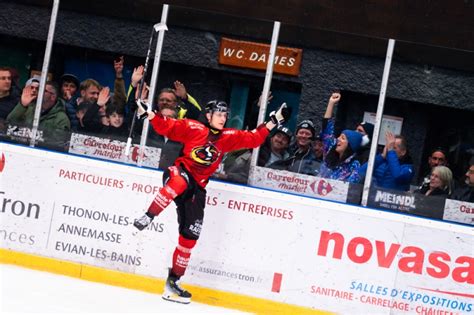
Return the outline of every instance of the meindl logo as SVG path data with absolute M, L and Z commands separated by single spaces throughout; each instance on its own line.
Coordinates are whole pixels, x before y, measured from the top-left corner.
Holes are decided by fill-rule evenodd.
M 2 156 L 0 160 L 0 174 L 3 170 L 5 165 L 5 157 L 3 153 L 2 152 Z
M 378 190 L 375 197 L 375 202 L 383 202 L 395 205 L 406 206 L 406 207 L 415 208 L 415 197 L 413 196 L 404 195 L 400 195 Z
M 415 246 L 406 246 L 396 243 L 387 244 L 386 242 L 378 240 L 372 241 L 363 237 L 354 237 L 347 242 L 342 234 L 335 232 L 321 231 L 317 255 L 327 257 L 329 244 L 332 244 L 333 250 L 328 256 L 337 259 L 348 259 L 352 262 L 358 264 L 363 264 L 375 261 L 379 268 L 390 268 L 394 267 L 405 273 L 424 274 L 434 278 L 441 279 L 446 278 L 449 276 L 456 282 L 463 283 L 474 284 L 474 258 L 467 256 L 451 257 L 451 254 L 441 251 L 435 251 L 425 252 L 422 248 Z

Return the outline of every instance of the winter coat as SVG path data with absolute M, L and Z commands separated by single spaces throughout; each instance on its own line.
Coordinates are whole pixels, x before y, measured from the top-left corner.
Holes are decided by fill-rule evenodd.
M 54 106 L 48 110 L 41 112 L 39 123 L 39 130 L 50 131 L 57 130 L 70 131 L 70 122 L 68 117 L 66 113 L 64 104 L 62 100 L 58 99 L 58 100 Z M 25 107 L 18 103 L 12 111 L 7 117 L 7 121 L 11 123 L 27 124 L 32 125 L 34 117 L 35 109 L 35 105 L 36 104 L 32 103 Z
M 334 118 L 330 118 L 321 135 L 323 142 L 323 147 L 324 151 L 323 156 L 323 162 L 320 168 L 319 175 L 320 177 L 334 179 L 354 183 L 358 183 L 360 180 L 359 171 L 360 165 L 359 161 L 354 159 L 354 154 L 350 156 L 336 165 L 337 166 L 330 168 L 326 160 L 327 155 L 332 148 L 336 146 L 337 140 L 334 134 L 334 127 L 335 125 Z
M 450 198 L 451 199 L 473 203 L 474 203 L 474 187 L 472 186 L 468 186 L 466 185 L 455 190 Z
M 374 163 L 373 182 L 377 187 L 397 190 L 404 191 L 408 191 L 410 187 L 410 183 L 414 175 L 413 164 L 410 156 L 406 155 L 400 159 L 398 157 L 394 150 L 388 150 L 385 160 L 381 154 L 377 155 Z M 358 170 L 363 178 L 367 172 L 368 163 L 366 163 Z
M 9 114 L 13 110 L 20 99 L 20 95 L 12 90 L 9 95 L 4 97 L 0 98 L 0 120 L 5 119 L 6 119 Z
M 437 188 L 433 190 L 428 196 L 436 196 L 441 197 L 448 198 L 449 194 L 449 190 L 447 188 L 445 189 Z M 426 193 L 429 189 L 430 188 L 429 184 L 427 185 L 425 185 L 420 189 L 415 190 L 415 193 L 417 193 L 425 195 Z

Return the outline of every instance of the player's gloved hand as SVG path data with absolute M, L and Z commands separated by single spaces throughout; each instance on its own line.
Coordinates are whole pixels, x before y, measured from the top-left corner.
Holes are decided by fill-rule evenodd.
M 289 120 L 291 116 L 291 107 L 288 107 L 286 103 L 283 103 L 278 110 L 274 111 L 273 111 L 269 114 L 270 118 L 274 124 L 279 125 Z
M 139 99 L 136 101 L 137 107 L 137 118 L 140 119 L 144 119 L 149 116 L 150 110 L 150 106 L 144 101 Z

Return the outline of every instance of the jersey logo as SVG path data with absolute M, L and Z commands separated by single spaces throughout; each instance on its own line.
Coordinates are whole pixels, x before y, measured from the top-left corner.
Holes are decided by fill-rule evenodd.
M 212 144 L 210 143 L 205 144 L 207 145 L 196 147 L 194 148 L 191 153 L 191 158 L 196 162 L 199 164 L 208 166 L 209 165 L 210 165 L 217 160 L 220 154 L 220 153 L 216 147 Z

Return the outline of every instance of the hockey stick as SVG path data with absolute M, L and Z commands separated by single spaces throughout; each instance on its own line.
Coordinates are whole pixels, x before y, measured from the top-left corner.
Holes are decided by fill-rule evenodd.
M 143 87 L 145 83 L 145 79 L 147 72 L 151 53 L 153 40 L 155 35 L 159 31 L 163 29 L 167 29 L 165 24 L 164 28 L 162 23 L 158 23 L 153 26 L 152 32 L 150 37 L 148 49 L 145 62 L 144 71 L 143 75 L 138 86 L 137 85 L 138 91 L 138 95 L 137 99 L 141 99 Z M 133 133 L 135 125 L 137 113 L 137 109 L 135 109 L 132 120 L 125 150 L 125 156 L 128 156 L 130 151 Z

